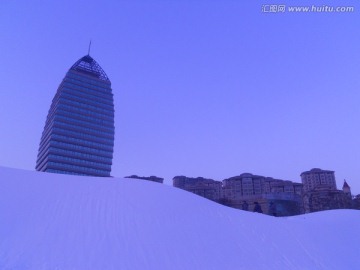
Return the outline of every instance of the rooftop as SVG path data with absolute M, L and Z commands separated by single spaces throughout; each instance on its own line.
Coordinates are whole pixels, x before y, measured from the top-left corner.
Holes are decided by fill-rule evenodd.
M 319 168 L 314 168 L 309 171 L 302 172 L 301 175 L 305 174 L 320 173 L 334 173 L 334 171 L 328 170 L 323 170 Z
M 110 83 L 110 81 L 108 77 L 104 71 L 100 66 L 90 55 L 86 55 L 77 61 L 70 69 L 70 70 L 74 70 L 88 75 L 96 78 Z
M 350 187 L 344 178 L 344 181 L 343 188 L 350 188 Z

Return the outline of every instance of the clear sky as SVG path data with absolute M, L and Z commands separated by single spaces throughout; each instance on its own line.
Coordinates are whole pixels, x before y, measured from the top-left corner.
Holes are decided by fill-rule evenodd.
M 219 1 L 164 1 L 27 1 L 1 0 L 0 5 L 0 165 L 4 166 L 34 170 L 39 142 L 49 107 L 59 84 L 72 64 L 87 53 L 89 40 L 92 39 L 91 55 L 103 68 L 111 80 L 115 99 L 115 122 L 116 132 L 112 175 L 121 177 L 133 174 L 144 176 L 154 175 L 164 177 L 169 184 L 175 175 L 200 176 L 220 180 L 246 172 L 300 182 L 300 173 L 316 167 L 335 171 L 338 187 L 342 187 L 343 178 L 347 180 L 354 194 L 360 193 L 360 75 L 360 1 L 272 1 L 271 4 L 322 6 L 329 5 L 353 6 L 356 11 L 344 13 L 296 13 L 286 12 L 277 13 L 261 12 L 262 7 L 270 1 Z

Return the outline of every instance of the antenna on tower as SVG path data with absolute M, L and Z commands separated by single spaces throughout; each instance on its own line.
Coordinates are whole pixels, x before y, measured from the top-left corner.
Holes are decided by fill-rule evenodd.
M 88 56 L 90 54 L 91 44 L 91 38 L 90 41 L 88 49 Z

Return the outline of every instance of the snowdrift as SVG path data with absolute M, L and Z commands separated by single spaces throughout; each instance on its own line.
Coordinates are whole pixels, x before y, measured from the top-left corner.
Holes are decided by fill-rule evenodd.
M 154 269 L 158 270 L 189 269 L 275 269 L 358 269 L 360 265 L 360 211 L 352 210 L 336 210 L 286 218 L 277 218 L 229 208 L 173 187 L 146 181 L 130 179 L 82 177 L 42 173 L 5 168 L 0 168 L 0 269 L 54 269 L 58 270 L 91 269 L 101 270 L 112 269 Z

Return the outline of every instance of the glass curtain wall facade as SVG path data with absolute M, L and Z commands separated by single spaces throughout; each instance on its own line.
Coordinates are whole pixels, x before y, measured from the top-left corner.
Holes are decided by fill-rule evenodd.
M 50 108 L 42 135 L 39 148 L 36 165 L 36 170 L 47 172 L 67 174 L 97 176 L 110 176 L 113 155 L 114 137 L 114 104 L 111 83 L 105 72 L 91 56 L 87 55 L 77 61 L 69 70 L 58 88 Z

